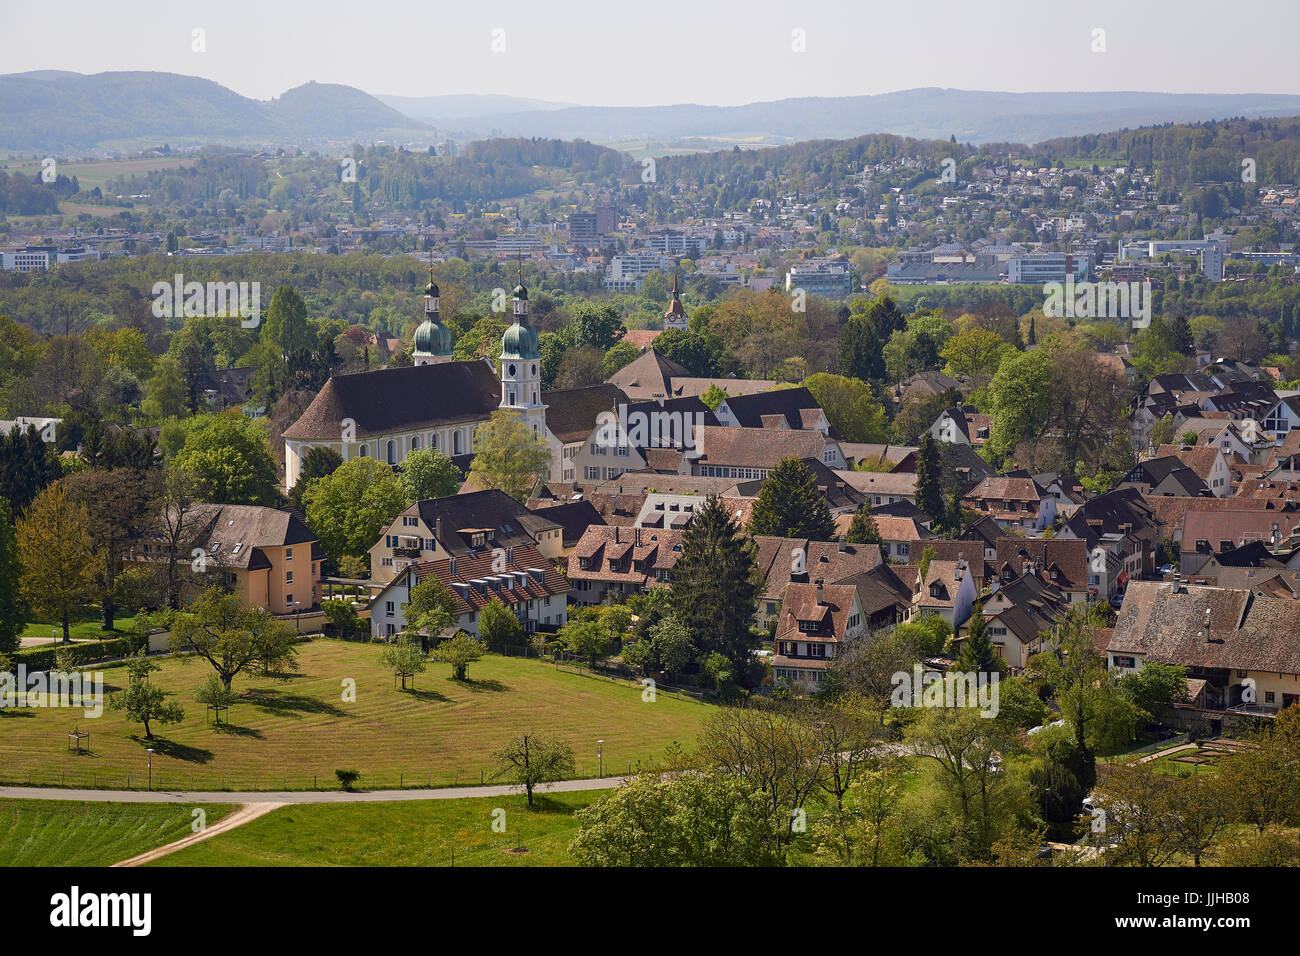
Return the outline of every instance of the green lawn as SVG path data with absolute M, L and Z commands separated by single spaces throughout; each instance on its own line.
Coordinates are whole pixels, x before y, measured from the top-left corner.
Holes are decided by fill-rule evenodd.
M 0 866 L 107 866 L 189 835 L 191 831 L 193 806 L 180 804 L 143 804 L 0 799 Z M 206 824 L 211 825 L 232 808 L 223 804 L 205 804 Z
M 128 614 L 115 616 L 115 632 L 105 632 L 100 629 L 102 621 L 98 611 L 94 609 L 90 609 L 70 624 L 70 635 L 73 640 L 99 640 L 123 636 L 129 631 L 134 622 L 135 616 Z M 61 625 L 55 622 L 33 622 L 27 624 L 20 636 L 47 638 L 58 636 L 61 640 L 62 634 Z
M 554 866 L 575 865 L 566 849 L 578 830 L 573 811 L 602 797 L 605 791 L 535 795 L 536 808 L 528 811 L 523 796 L 465 799 L 346 804 L 312 804 L 283 807 L 242 826 L 155 861 L 151 866 L 451 866 Z M 493 831 L 494 810 L 505 810 L 494 818 L 504 821 L 504 832 Z M 527 853 L 505 852 L 521 846 Z
M 182 723 L 154 726 L 155 741 L 145 741 L 141 727 L 106 707 L 102 717 L 87 720 L 81 709 L 53 708 L 0 711 L 0 783 L 124 788 L 146 787 L 147 747 L 153 746 L 153 787 L 172 789 L 336 789 L 335 768 L 360 770 L 359 789 L 479 783 L 483 774 L 490 783 L 490 753 L 518 732 L 537 732 L 557 736 L 575 748 L 578 776 L 597 776 L 597 739 L 603 739 L 604 773 L 616 774 L 660 758 L 674 739 L 691 748 L 711 706 L 659 693 L 655 702 L 642 702 L 640 687 L 566 672 L 535 660 L 490 655 L 470 667 L 468 683 L 452 682 L 449 666 L 431 664 L 410 692 L 397 691 L 390 671 L 379 664 L 381 645 L 318 639 L 299 644 L 300 672 L 286 680 L 259 677 L 237 678 L 234 688 L 245 696 L 221 729 L 206 724 L 206 710 L 192 700 L 195 689 L 212 671 L 206 663 L 194 657 L 167 658 L 151 679 L 186 708 Z M 75 725 L 90 733 L 90 754 L 68 753 L 67 734 Z M 103 669 L 105 695 L 126 684 L 125 668 L 118 666 Z M 346 681 L 355 681 L 355 703 L 342 700 Z

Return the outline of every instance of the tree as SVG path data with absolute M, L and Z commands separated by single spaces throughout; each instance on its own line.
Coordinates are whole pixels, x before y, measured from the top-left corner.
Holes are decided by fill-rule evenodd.
M 462 474 L 450 458 L 438 450 L 423 448 L 409 453 L 401 464 L 397 479 L 409 504 L 422 500 L 448 497 L 456 494 L 462 482 Z
M 22 571 L 17 537 L 7 501 L 0 500 L 0 656 L 13 653 L 19 649 L 21 636 L 25 622 L 25 615 L 22 607 L 21 590 Z
M 505 607 L 499 598 L 495 597 L 479 611 L 478 635 L 481 641 L 490 647 L 502 649 L 512 646 L 522 646 L 525 642 L 523 627 L 516 615 Z
M 261 426 L 236 411 L 199 417 L 188 422 L 189 431 L 184 445 L 174 458 L 173 464 L 193 477 L 195 495 L 202 501 L 220 504 L 272 505 L 276 502 L 278 482 L 276 464 L 269 451 L 265 431 Z
M 1171 793 L 1176 784 L 1172 778 L 1155 770 L 1149 762 L 1127 765 L 1111 765 L 1106 768 L 1098 784 L 1096 798 L 1103 813 L 1105 839 L 1113 843 L 1106 856 L 1108 862 L 1146 867 L 1160 866 L 1170 862 L 1180 849 L 1178 837 L 1170 811 Z
M 29 425 L 25 431 L 15 428 L 0 436 L 0 498 L 7 500 L 15 518 L 25 511 L 40 491 L 63 474 L 52 442 L 45 441 L 34 425 Z
M 573 751 L 567 744 L 534 733 L 514 737 L 504 746 L 493 752 L 492 758 L 496 765 L 494 779 L 506 778 L 525 791 L 529 808 L 533 807 L 533 791 L 539 784 L 564 779 L 576 773 L 576 768 Z
M 262 342 L 273 344 L 284 356 L 298 349 L 311 349 L 316 345 L 315 338 L 307 320 L 307 311 L 305 303 L 292 287 L 284 285 L 276 289 L 267 312 L 261 334 Z
M 392 643 L 388 644 L 380 654 L 380 662 L 383 666 L 391 668 L 396 676 L 401 679 L 401 690 L 406 690 L 408 678 L 412 680 L 412 687 L 414 677 L 426 671 L 427 661 L 426 656 L 414 639 L 406 635 L 401 635 Z
M 941 521 L 947 516 L 943 492 L 943 481 L 942 464 L 938 444 L 929 432 L 922 434 L 917 454 L 916 469 L 916 503 L 919 508 L 936 521 Z
M 356 612 L 349 601 L 345 599 L 341 599 L 322 601 L 322 608 L 323 614 L 327 622 L 339 636 L 345 636 L 351 633 L 363 633 L 365 628 Z
M 803 383 L 826 414 L 829 423 L 843 441 L 873 443 L 887 442 L 889 429 L 885 409 L 875 398 L 869 385 L 859 380 L 820 372 L 809 376 Z
M 100 562 L 88 529 L 90 517 L 85 507 L 68 497 L 62 481 L 43 488 L 17 525 L 16 534 L 22 570 L 21 589 L 26 605 L 39 617 L 52 618 L 61 624 L 64 644 L 70 643 L 70 620 L 85 603 L 97 595 L 96 571 Z
M 872 513 L 869 500 L 865 500 L 854 514 L 849 526 L 846 536 L 847 543 L 856 544 L 872 544 L 879 545 L 883 542 Z
M 231 689 L 233 679 L 248 668 L 259 667 L 265 672 L 293 670 L 297 667 L 292 631 L 271 613 L 259 608 L 244 607 L 237 595 L 226 593 L 214 586 L 206 590 L 187 611 L 176 615 L 169 639 L 172 650 L 192 652 L 210 664 L 226 689 Z
M 185 416 L 187 410 L 188 388 L 180 365 L 175 358 L 165 355 L 159 358 L 155 366 L 153 374 L 145 384 L 145 397 L 141 406 L 142 413 L 149 419 L 156 421 Z
M 194 698 L 196 702 L 214 710 L 218 724 L 220 720 L 220 710 L 228 709 L 239 702 L 240 696 L 231 689 L 225 687 L 215 674 L 210 674 L 205 681 L 195 692 Z
M 1186 667 L 1155 662 L 1146 662 L 1141 670 L 1124 675 L 1119 681 L 1118 691 L 1140 709 L 1152 715 L 1175 702 L 1187 700 Z
M 484 646 L 472 636 L 462 633 L 440 643 L 431 654 L 431 659 L 440 663 L 451 664 L 453 680 L 465 681 L 468 665 L 481 659 L 486 652 Z
M 525 501 L 537 483 L 549 477 L 550 452 L 544 437 L 534 431 L 521 417 L 511 411 L 499 410 L 492 413 L 488 422 L 477 428 L 474 437 L 474 456 L 470 468 L 470 476 L 480 489 L 498 489 L 520 502 Z
M 756 793 L 741 779 L 716 773 L 688 772 L 669 777 L 644 772 L 597 802 L 576 812 L 580 829 L 568 849 L 581 866 L 604 867 L 763 866 L 781 862 L 774 841 L 786 821 L 774 819 L 763 793 Z
M 817 845 L 816 856 L 840 866 L 859 865 L 872 866 L 901 865 L 907 862 L 895 832 L 891 832 L 890 824 L 906 791 L 907 764 L 899 757 L 887 756 L 868 761 L 846 791 L 845 801 L 824 813 L 810 830 L 810 836 Z
M 686 627 L 670 613 L 649 628 L 649 641 L 653 656 L 660 669 L 670 676 L 682 675 L 698 655 L 697 649 Z M 732 661 L 715 651 L 709 654 L 704 665 L 706 673 L 714 677 L 716 688 L 720 691 L 723 670 L 728 680 L 734 672 Z M 725 669 L 719 661 L 725 662 Z
M 780 702 L 769 702 L 754 698 L 746 706 L 724 708 L 707 721 L 700 735 L 699 757 L 703 764 L 745 781 L 750 788 L 765 795 L 773 818 L 784 822 L 777 839 L 778 846 L 783 850 L 793 836 L 794 822 L 824 778 L 826 756 L 823 745 L 810 721 L 799 719 L 799 715 Z
M 124 560 L 144 532 L 156 519 L 160 475 L 144 473 L 131 468 L 114 468 L 106 470 L 90 469 L 70 476 L 65 481 L 69 497 L 84 506 L 88 517 L 87 529 L 99 561 L 97 574 L 100 591 L 102 630 L 109 633 L 114 630 L 118 576 L 122 569 Z
M 288 493 L 289 500 L 296 507 L 302 510 L 302 496 L 311 481 L 331 475 L 344 463 L 341 454 L 328 446 L 313 446 L 301 460 L 298 477 L 295 483 Z
M 408 602 L 404 609 L 408 629 L 424 633 L 435 638 L 445 629 L 454 626 L 459 600 L 453 591 L 434 575 L 429 574 L 419 581 L 411 591 Z
M 110 701 L 110 708 L 123 712 L 128 721 L 143 724 L 146 739 L 153 739 L 151 724 L 155 722 L 166 724 L 180 722 L 184 717 L 184 709 L 174 701 L 168 701 L 163 691 L 149 680 L 149 674 L 160 669 L 157 664 L 142 657 L 132 660 L 128 665 L 129 676 L 127 688 L 114 694 Z
M 994 647 L 987 633 L 987 621 L 983 613 L 983 602 L 975 604 L 969 621 L 967 635 L 962 643 L 956 669 L 963 672 L 982 674 L 1002 673 L 1005 668 L 1005 663 Z
M 807 465 L 797 458 L 788 457 L 781 460 L 763 483 L 753 507 L 749 527 L 751 535 L 770 535 L 780 537 L 806 537 L 821 541 L 831 540 L 834 536 L 834 523 L 826 499 L 818 490 L 814 475 Z
M 162 591 L 168 606 L 175 610 L 181 608 L 182 594 L 192 566 L 190 559 L 195 548 L 207 545 L 204 536 L 210 517 L 210 510 L 195 498 L 195 483 L 191 475 L 174 465 L 167 470 L 163 481 L 152 530 L 159 540 L 165 557 L 160 565 Z
M 1013 347 L 995 332 L 983 328 L 973 327 L 957 333 L 944 346 L 940 355 L 946 362 L 944 373 L 960 381 L 966 381 L 974 390 L 988 383 L 996 373 L 1004 357 L 1014 351 Z
M 336 562 L 347 556 L 364 556 L 386 528 L 408 504 L 405 494 L 390 467 L 375 458 L 363 457 L 347 460 L 330 475 L 312 481 L 303 493 L 303 503 L 308 525 L 317 535 L 324 551 Z
M 694 646 L 706 654 L 716 650 L 729 658 L 741 686 L 751 686 L 756 678 L 751 653 L 756 641 L 749 627 L 757 608 L 758 584 L 756 550 L 751 539 L 742 536 L 718 498 L 711 495 L 683 534 L 681 555 L 674 568 L 670 600 L 674 615 L 686 629 Z

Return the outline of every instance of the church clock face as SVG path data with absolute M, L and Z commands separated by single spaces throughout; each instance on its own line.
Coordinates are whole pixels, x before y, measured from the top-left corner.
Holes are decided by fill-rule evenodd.
M 512 377 L 516 375 L 516 365 L 512 364 L 508 366 L 508 374 Z

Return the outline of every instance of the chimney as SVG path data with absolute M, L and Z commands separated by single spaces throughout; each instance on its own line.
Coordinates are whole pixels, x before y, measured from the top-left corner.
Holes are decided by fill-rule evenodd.
M 838 549 L 841 554 L 847 552 L 847 543 L 845 534 L 841 534 L 838 539 L 839 545 Z
M 824 606 L 823 591 L 824 579 L 819 578 L 816 582 L 817 606 L 819 607 Z
M 435 523 L 435 537 L 440 544 L 444 539 L 443 532 L 443 520 L 441 516 L 437 516 Z

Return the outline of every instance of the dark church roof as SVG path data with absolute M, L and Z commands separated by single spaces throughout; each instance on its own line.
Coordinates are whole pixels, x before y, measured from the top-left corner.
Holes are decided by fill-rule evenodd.
M 499 382 L 492 369 L 481 360 L 384 369 L 331 377 L 300 418 L 284 432 L 284 438 L 296 440 L 337 441 L 342 437 L 343 419 L 353 420 L 357 440 L 402 431 L 486 420 L 500 403 Z

